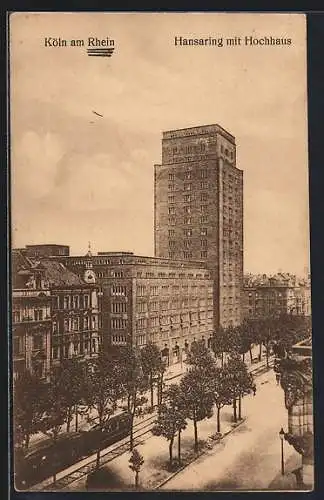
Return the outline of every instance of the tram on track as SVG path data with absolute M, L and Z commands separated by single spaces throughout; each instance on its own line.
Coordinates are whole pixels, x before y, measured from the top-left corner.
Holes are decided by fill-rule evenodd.
M 25 490 L 63 470 L 94 453 L 99 449 L 101 450 L 117 442 L 130 434 L 131 423 L 129 414 L 124 410 L 112 416 L 105 427 L 101 428 L 98 424 L 86 431 L 66 433 L 58 438 L 56 443 L 48 443 L 22 456 L 19 454 L 15 454 L 15 486 L 17 490 Z

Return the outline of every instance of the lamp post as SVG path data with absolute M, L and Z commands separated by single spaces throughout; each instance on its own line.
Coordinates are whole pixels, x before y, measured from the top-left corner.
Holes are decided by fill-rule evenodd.
M 285 435 L 283 428 L 280 429 L 279 435 L 281 443 L 281 474 L 284 475 L 284 458 L 283 443 Z

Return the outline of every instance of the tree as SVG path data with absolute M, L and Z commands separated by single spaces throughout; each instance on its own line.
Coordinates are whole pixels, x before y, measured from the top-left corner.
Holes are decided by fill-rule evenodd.
M 140 454 L 136 448 L 135 447 L 132 451 L 129 461 L 130 464 L 129 467 L 134 473 L 135 471 L 135 488 L 137 489 L 139 485 L 139 473 L 143 464 L 144 464 L 144 459 L 142 455 Z
M 253 377 L 249 373 L 245 364 L 237 353 L 232 353 L 226 365 L 225 370 L 229 391 L 233 405 L 233 414 L 234 422 L 237 422 L 237 399 L 239 404 L 239 419 L 241 419 L 241 405 L 242 397 L 252 391 L 254 387 Z
M 86 365 L 74 358 L 63 360 L 59 368 L 61 371 L 63 389 L 68 406 L 67 431 L 68 433 L 70 430 L 70 426 L 74 411 L 75 415 L 75 430 L 78 431 L 78 406 L 80 403 L 86 392 Z
M 14 440 L 17 445 L 20 445 L 27 450 L 29 446 L 30 436 L 41 429 L 42 418 L 44 410 L 45 384 L 27 370 L 19 374 L 17 378 L 14 382 L 13 393 L 14 415 Z
M 187 424 L 186 419 L 187 413 L 182 394 L 179 386 L 175 384 L 171 384 L 165 392 L 164 395 L 164 399 L 158 410 L 158 417 L 152 429 L 152 434 L 165 437 L 169 443 L 169 455 L 170 465 L 171 467 L 173 458 L 172 455 L 173 445 L 176 434 L 178 433 L 178 460 L 180 465 L 181 459 L 181 432 L 186 428 Z
M 87 389 L 85 399 L 89 409 L 95 409 L 97 413 L 99 429 L 103 431 L 110 419 L 117 409 L 117 401 L 122 395 L 122 381 L 121 373 L 115 361 L 104 352 L 100 352 L 98 357 L 92 359 L 88 362 L 87 377 Z M 96 468 L 99 468 L 100 460 L 100 442 L 97 449 Z
M 136 348 L 129 346 L 123 346 L 116 351 L 117 357 L 117 363 L 121 370 L 121 377 L 123 389 L 123 393 L 127 400 L 127 406 L 126 408 L 130 418 L 130 450 L 133 451 L 134 442 L 133 435 L 134 421 L 135 417 L 145 415 L 144 406 L 147 402 L 147 399 L 144 395 L 149 387 L 148 381 L 146 376 L 144 376 L 141 364 L 141 356 Z
M 151 408 L 153 409 L 154 403 L 153 397 L 154 389 L 154 384 L 157 378 L 159 378 L 161 371 L 161 366 L 162 362 L 160 352 L 158 348 L 155 344 L 149 343 L 141 349 L 141 365 L 143 370 L 143 374 L 148 377 L 149 384 L 150 388 L 151 404 Z
M 196 453 L 198 450 L 198 434 L 197 423 L 206 418 L 210 418 L 214 412 L 212 411 L 214 402 L 213 395 L 210 385 L 210 381 L 203 370 L 193 369 L 185 374 L 180 383 L 180 388 L 183 398 L 183 400 L 188 412 L 188 417 L 193 421 L 194 427 L 195 451 Z
M 217 332 L 214 333 L 212 337 L 211 343 L 211 347 L 216 357 L 217 356 L 221 356 L 221 361 L 222 367 L 224 364 L 224 353 L 226 350 L 226 333 L 224 328 L 220 327 Z
M 245 318 L 240 326 L 236 328 L 236 349 L 242 356 L 242 360 L 245 361 L 245 354 L 249 351 L 251 364 L 253 360 L 251 347 L 254 342 L 255 336 L 254 328 L 252 322 L 246 319 Z
M 191 366 L 195 369 L 203 370 L 208 372 L 212 369 L 215 364 L 215 362 L 209 350 L 203 342 L 196 342 L 192 347 L 191 351 L 188 352 L 187 357 L 187 364 Z
M 42 417 L 41 427 L 40 430 L 52 439 L 54 447 L 53 456 L 57 457 L 57 452 L 55 448 L 57 444 L 57 440 L 62 427 L 67 421 L 68 417 L 69 405 L 65 388 L 65 378 L 59 366 L 52 369 L 50 376 L 50 382 L 46 384 L 46 388 L 44 398 L 44 411 Z M 53 481 L 56 482 L 56 468 L 58 461 L 55 457 L 53 460 Z
M 219 434 L 221 430 L 220 425 L 220 413 L 222 408 L 227 405 L 231 404 L 232 400 L 231 398 L 232 396 L 230 381 L 228 374 L 227 369 L 223 367 L 224 368 L 215 367 L 211 379 L 211 387 L 215 404 L 217 409 L 217 431 Z

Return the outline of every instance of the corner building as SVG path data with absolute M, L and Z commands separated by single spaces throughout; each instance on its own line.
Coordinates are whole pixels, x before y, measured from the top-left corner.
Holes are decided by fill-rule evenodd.
M 187 348 L 195 341 L 204 340 L 207 346 L 213 331 L 213 283 L 210 272 L 204 262 L 198 261 L 191 262 L 134 255 L 130 252 L 101 252 L 91 257 L 92 270 L 101 289 L 102 339 L 104 349 L 109 350 L 111 346 L 130 344 L 141 348 L 150 341 L 159 347 L 162 356 L 169 365 L 184 360 Z M 64 264 L 79 276 L 83 276 L 89 262 L 89 256 L 70 257 L 60 259 Z
M 204 261 L 213 278 L 214 327 L 241 324 L 241 297 L 243 286 L 243 172 L 236 167 L 236 146 L 234 137 L 217 124 L 163 132 L 162 142 L 162 165 L 155 165 L 154 193 L 155 213 L 154 227 L 155 243 L 155 257 L 189 261 L 196 260 Z

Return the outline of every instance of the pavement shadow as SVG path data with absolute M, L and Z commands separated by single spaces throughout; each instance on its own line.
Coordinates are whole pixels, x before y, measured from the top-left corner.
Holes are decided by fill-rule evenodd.
M 88 474 L 86 482 L 86 491 L 120 491 L 131 490 L 133 489 L 130 485 L 125 483 L 115 472 L 110 469 L 106 468 L 102 468 L 94 471 Z

